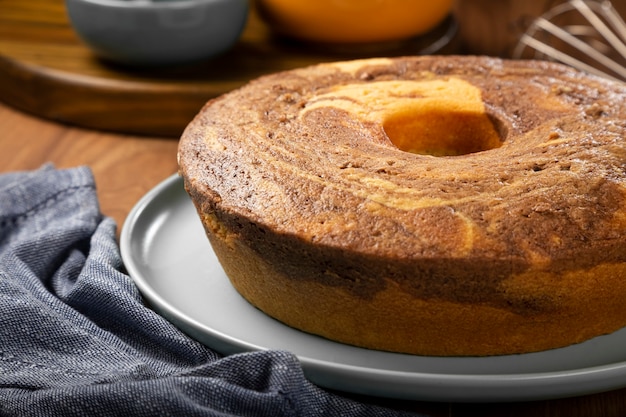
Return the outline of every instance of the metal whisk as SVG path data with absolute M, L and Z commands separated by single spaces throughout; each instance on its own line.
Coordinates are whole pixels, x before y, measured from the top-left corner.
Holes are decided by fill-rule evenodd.
M 555 60 L 590 73 L 622 81 L 626 81 L 626 23 L 609 1 L 570 0 L 553 8 L 535 20 L 521 37 L 513 53 L 513 58 L 531 58 Z

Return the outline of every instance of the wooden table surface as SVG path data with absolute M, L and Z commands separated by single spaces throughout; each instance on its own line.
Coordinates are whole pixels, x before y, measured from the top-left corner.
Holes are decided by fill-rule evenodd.
M 87 165 L 94 171 L 102 212 L 115 219 L 120 228 L 132 207 L 144 194 L 161 181 L 176 171 L 176 155 L 177 141 L 175 136 L 168 137 L 146 136 L 108 132 L 67 125 L 28 114 L 2 103 L 0 96 L 0 173 L 36 169 L 46 163 L 52 163 L 59 168 Z M 520 403 L 488 404 L 469 404 L 413 402 L 403 402 L 371 398 L 360 398 L 367 402 L 374 402 L 393 407 L 412 410 L 432 417 L 467 417 L 471 416 L 490 417 L 514 417 L 521 416 L 544 417 L 593 417 L 626 416 L 626 388 L 614 391 L 572 398 Z M 0 28 L 0 38 L 3 32 L 6 28 Z
M 435 51 L 441 53 L 452 50 L 457 27 L 452 19 L 448 19 L 428 34 L 410 40 L 373 47 L 330 48 L 308 45 L 275 37 L 252 9 L 242 36 L 232 49 L 221 55 L 199 62 L 183 65 L 145 68 L 134 66 L 126 66 L 100 59 L 83 44 L 72 28 L 62 0 L 0 0 L 0 95 L 5 103 L 43 117 L 102 130 L 153 135 L 179 135 L 190 119 L 207 100 L 241 85 L 253 78 L 266 74 L 327 61 L 370 57 L 374 55 L 408 55 Z
M 130 210 L 142 196 L 158 183 L 177 171 L 176 154 L 177 142 L 175 138 L 135 136 L 91 130 L 61 124 L 32 116 L 0 103 L 0 173 L 36 169 L 47 163 L 53 163 L 58 169 L 86 165 L 94 172 L 102 213 L 115 219 L 120 228 Z M 591 417 L 626 416 L 626 390 L 617 390 L 610 392 L 574 398 L 511 404 L 459 404 L 412 402 L 400 402 L 367 398 L 362 400 L 415 411 L 434 417 L 522 417 Z

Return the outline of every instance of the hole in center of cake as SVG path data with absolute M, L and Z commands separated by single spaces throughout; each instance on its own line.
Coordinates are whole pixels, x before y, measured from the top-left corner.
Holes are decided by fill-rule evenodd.
M 497 127 L 497 120 L 491 117 L 487 113 L 466 111 L 462 110 L 456 111 L 448 109 L 431 108 L 429 109 L 410 109 L 394 113 L 388 116 L 383 123 L 384 130 L 391 142 L 400 150 L 413 153 L 437 156 L 458 156 L 497 148 L 502 145 L 504 137 L 501 129 Z

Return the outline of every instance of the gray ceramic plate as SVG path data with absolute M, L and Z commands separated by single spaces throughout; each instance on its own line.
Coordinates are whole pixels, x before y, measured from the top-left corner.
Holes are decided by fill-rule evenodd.
M 141 199 L 128 216 L 121 233 L 121 251 L 127 269 L 141 291 L 156 311 L 197 340 L 224 354 L 265 349 L 289 350 L 298 356 L 309 379 L 320 386 L 349 392 L 402 399 L 440 401 L 470 401 L 474 402 L 534 400 L 587 394 L 626 386 L 626 329 L 575 346 L 530 354 L 480 358 L 426 357 L 391 353 L 358 348 L 334 342 L 292 329 L 272 319 L 250 305 L 232 288 L 210 247 L 193 206 L 182 186 L 182 180 L 175 175 L 163 182 Z

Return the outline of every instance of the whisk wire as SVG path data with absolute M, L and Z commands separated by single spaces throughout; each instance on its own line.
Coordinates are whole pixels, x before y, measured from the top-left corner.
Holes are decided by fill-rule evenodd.
M 610 1 L 604 1 L 601 6 L 604 12 L 604 15 L 611 26 L 615 31 L 619 35 L 623 41 L 626 41 L 626 23 L 617 11 L 612 5 Z
M 607 56 L 606 51 L 612 49 L 622 58 L 626 58 L 626 24 L 608 0 L 601 1 L 570 0 L 554 8 L 535 20 L 521 37 L 513 55 L 516 58 L 522 58 L 525 48 L 530 48 L 544 56 L 593 74 L 617 80 L 626 80 L 626 67 L 622 64 Z M 587 21 L 586 25 L 559 26 L 552 21 L 558 16 L 572 11 L 577 12 Z M 589 59 L 582 60 L 560 48 L 543 40 L 546 34 L 554 37 Z M 577 36 L 589 36 L 589 34 L 596 34 L 595 47 L 587 40 L 583 40 Z M 604 50 L 598 50 L 596 46 L 602 46 Z
M 589 44 L 576 37 L 569 32 L 557 26 L 551 22 L 542 18 L 540 18 L 534 23 L 540 28 L 552 34 L 572 46 L 576 48 L 585 54 L 626 79 L 626 68 L 608 57 L 601 52 L 594 48 Z M 576 65 L 581 66 L 582 61 L 576 59 Z M 600 71 L 597 69 L 593 67 L 587 69 L 587 70 Z M 608 77 L 608 74 L 602 74 Z
M 572 5 L 580 12 L 607 42 L 615 48 L 622 56 L 626 56 L 626 46 L 604 22 L 599 18 L 597 14 L 593 12 L 586 2 L 582 0 L 571 0 Z M 601 5 L 601 10 L 606 13 L 612 11 L 612 6 L 607 8 L 607 3 L 603 2 Z
M 616 80 L 620 80 L 600 70 L 557 49 L 530 36 L 525 34 L 522 39 L 525 45 L 530 47 L 543 54 L 550 57 L 555 60 L 589 73 Z

